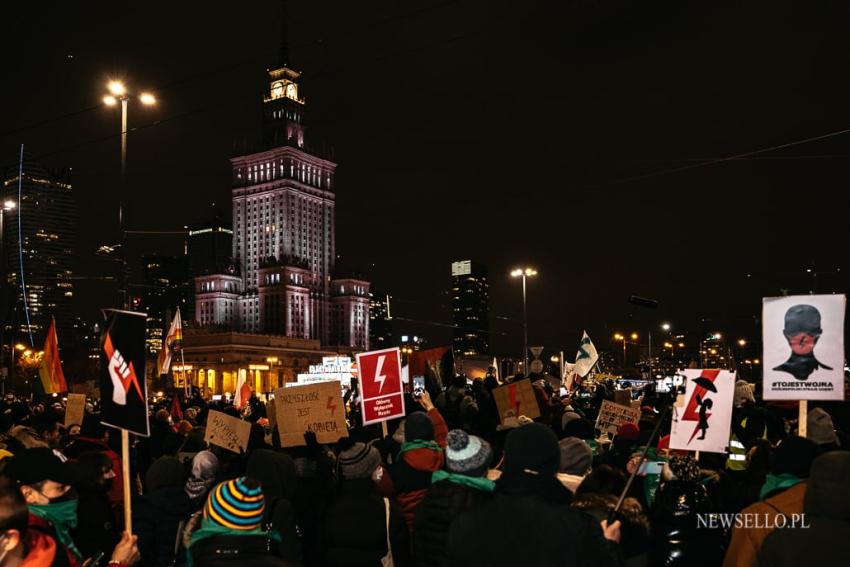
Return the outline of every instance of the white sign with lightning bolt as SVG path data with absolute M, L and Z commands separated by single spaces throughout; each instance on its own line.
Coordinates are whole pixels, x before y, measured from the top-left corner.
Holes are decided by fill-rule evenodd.
M 386 376 L 383 372 L 383 366 L 387 355 L 379 355 L 377 361 L 375 374 L 374 381 L 379 384 L 379 392 L 382 392 Z

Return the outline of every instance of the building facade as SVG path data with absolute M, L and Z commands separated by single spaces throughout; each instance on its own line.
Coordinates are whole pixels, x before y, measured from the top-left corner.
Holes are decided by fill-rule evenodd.
M 77 215 L 76 204 L 70 180 L 70 171 L 50 172 L 24 154 L 22 166 L 19 161 L 4 172 L 1 204 L 4 299 L 3 311 L 4 331 L 13 335 L 13 340 L 27 343 L 31 342 L 40 349 L 52 318 L 56 319 L 58 339 L 61 348 L 75 344 L 74 292 L 73 273 Z M 9 343 L 9 335 L 5 333 L 4 342 Z
M 235 270 L 195 277 L 195 318 L 200 324 L 248 332 L 318 340 L 322 344 L 365 349 L 369 348 L 368 281 L 334 279 L 335 248 L 335 209 L 334 178 L 336 164 L 307 149 L 305 141 L 304 114 L 305 102 L 300 93 L 300 72 L 291 69 L 284 60 L 279 68 L 269 71 L 268 92 L 264 99 L 263 150 L 232 158 L 232 256 Z
M 234 392 L 240 375 L 255 393 L 268 393 L 288 382 L 295 382 L 299 372 L 304 372 L 310 365 L 321 364 L 323 357 L 338 355 L 336 351 L 323 349 L 317 340 L 232 332 L 221 332 L 188 327 L 184 329 L 183 361 L 174 363 L 173 372 L 175 383 L 182 383 L 184 377 L 192 384 L 198 386 L 205 395 L 211 395 Z
M 454 334 L 453 341 L 454 352 L 461 355 L 480 355 L 489 353 L 489 291 L 486 266 L 468 259 L 451 263 L 452 285 L 451 293 L 452 301 Z

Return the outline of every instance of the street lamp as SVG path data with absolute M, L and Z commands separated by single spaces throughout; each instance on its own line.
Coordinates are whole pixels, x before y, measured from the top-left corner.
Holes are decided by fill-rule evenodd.
M 523 333 L 524 337 L 523 342 L 523 372 L 528 373 L 528 359 L 527 355 L 528 351 L 528 331 L 527 322 L 526 281 L 528 278 L 536 276 L 538 272 L 532 268 L 527 267 L 514 269 L 511 273 L 511 277 L 522 277 L 523 315 Z
M 626 367 L 626 362 L 627 358 L 626 351 L 626 346 L 628 342 L 626 336 L 620 333 L 615 333 L 614 340 L 622 341 L 623 345 L 623 370 L 625 373 Z M 631 333 L 630 338 L 636 341 L 639 337 L 637 333 Z M 637 344 L 636 342 L 632 344 Z
M 134 98 L 128 91 L 123 82 L 116 80 L 110 80 L 107 85 L 108 94 L 104 95 L 103 100 L 104 104 L 109 107 L 116 106 L 120 101 L 121 107 L 121 160 L 120 164 L 121 184 L 119 195 L 119 229 L 121 233 L 122 241 L 125 237 L 123 221 L 123 196 L 125 183 L 126 167 L 127 139 L 128 105 L 130 99 Z M 120 276 L 121 288 L 120 292 L 122 304 L 125 309 L 128 307 L 127 302 L 126 278 L 125 274 L 126 268 L 126 257 L 122 249 L 121 275 Z M 156 104 L 156 98 L 148 92 L 142 92 L 136 97 L 143 105 L 148 106 Z
M 670 331 L 671 327 L 672 326 L 668 323 L 665 323 L 661 325 L 661 328 L 665 331 Z
M 13 200 L 9 199 L 4 201 L 0 210 L 0 273 L 5 280 L 6 277 L 6 261 L 4 230 L 4 219 L 6 211 L 14 210 L 18 204 Z M 2 285 L 2 297 L 0 297 L 0 369 L 4 368 L 2 359 L 3 355 L 2 347 L 4 340 L 6 309 L 7 304 L 6 297 L 7 286 L 4 280 L 0 285 Z M 5 395 L 6 376 L 4 375 L 2 381 L 2 394 Z M 14 354 L 10 351 L 10 358 Z M 11 369 L 8 374 L 11 375 Z

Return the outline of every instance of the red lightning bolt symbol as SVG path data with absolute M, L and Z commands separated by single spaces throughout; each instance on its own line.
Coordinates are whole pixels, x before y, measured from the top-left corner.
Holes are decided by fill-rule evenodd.
M 326 407 L 326 408 L 331 410 L 332 417 L 334 414 L 335 410 L 337 406 L 333 403 L 334 401 L 334 397 L 329 395 Z
M 699 416 L 697 406 L 696 396 L 699 395 L 700 399 L 704 401 L 707 390 L 703 387 L 697 385 L 691 395 L 682 418 L 683 421 L 696 421 L 697 425 L 694 430 L 688 442 L 689 443 L 695 436 L 699 429 Z M 713 383 L 719 374 L 720 370 L 704 370 L 701 376 L 706 378 Z M 711 413 L 706 411 L 706 420 L 710 417 Z
M 129 391 L 129 386 L 133 384 L 142 402 L 144 400 L 134 369 L 132 362 L 128 361 L 129 376 L 125 379 L 120 379 L 126 393 Z M 107 332 L 104 344 L 104 351 L 108 359 L 111 359 L 115 350 L 112 344 L 110 335 Z

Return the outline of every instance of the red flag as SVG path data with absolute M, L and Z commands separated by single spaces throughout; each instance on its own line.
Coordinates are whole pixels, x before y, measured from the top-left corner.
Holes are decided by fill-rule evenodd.
M 48 394 L 64 392 L 68 391 L 67 385 L 61 365 L 59 354 L 55 320 L 52 321 L 46 337 L 43 350 L 43 356 L 39 368 L 39 375 L 43 386 L 44 392 Z
M 175 391 L 172 401 L 170 412 L 173 419 L 175 423 L 176 423 L 183 419 L 183 414 L 180 403 L 179 397 Z

